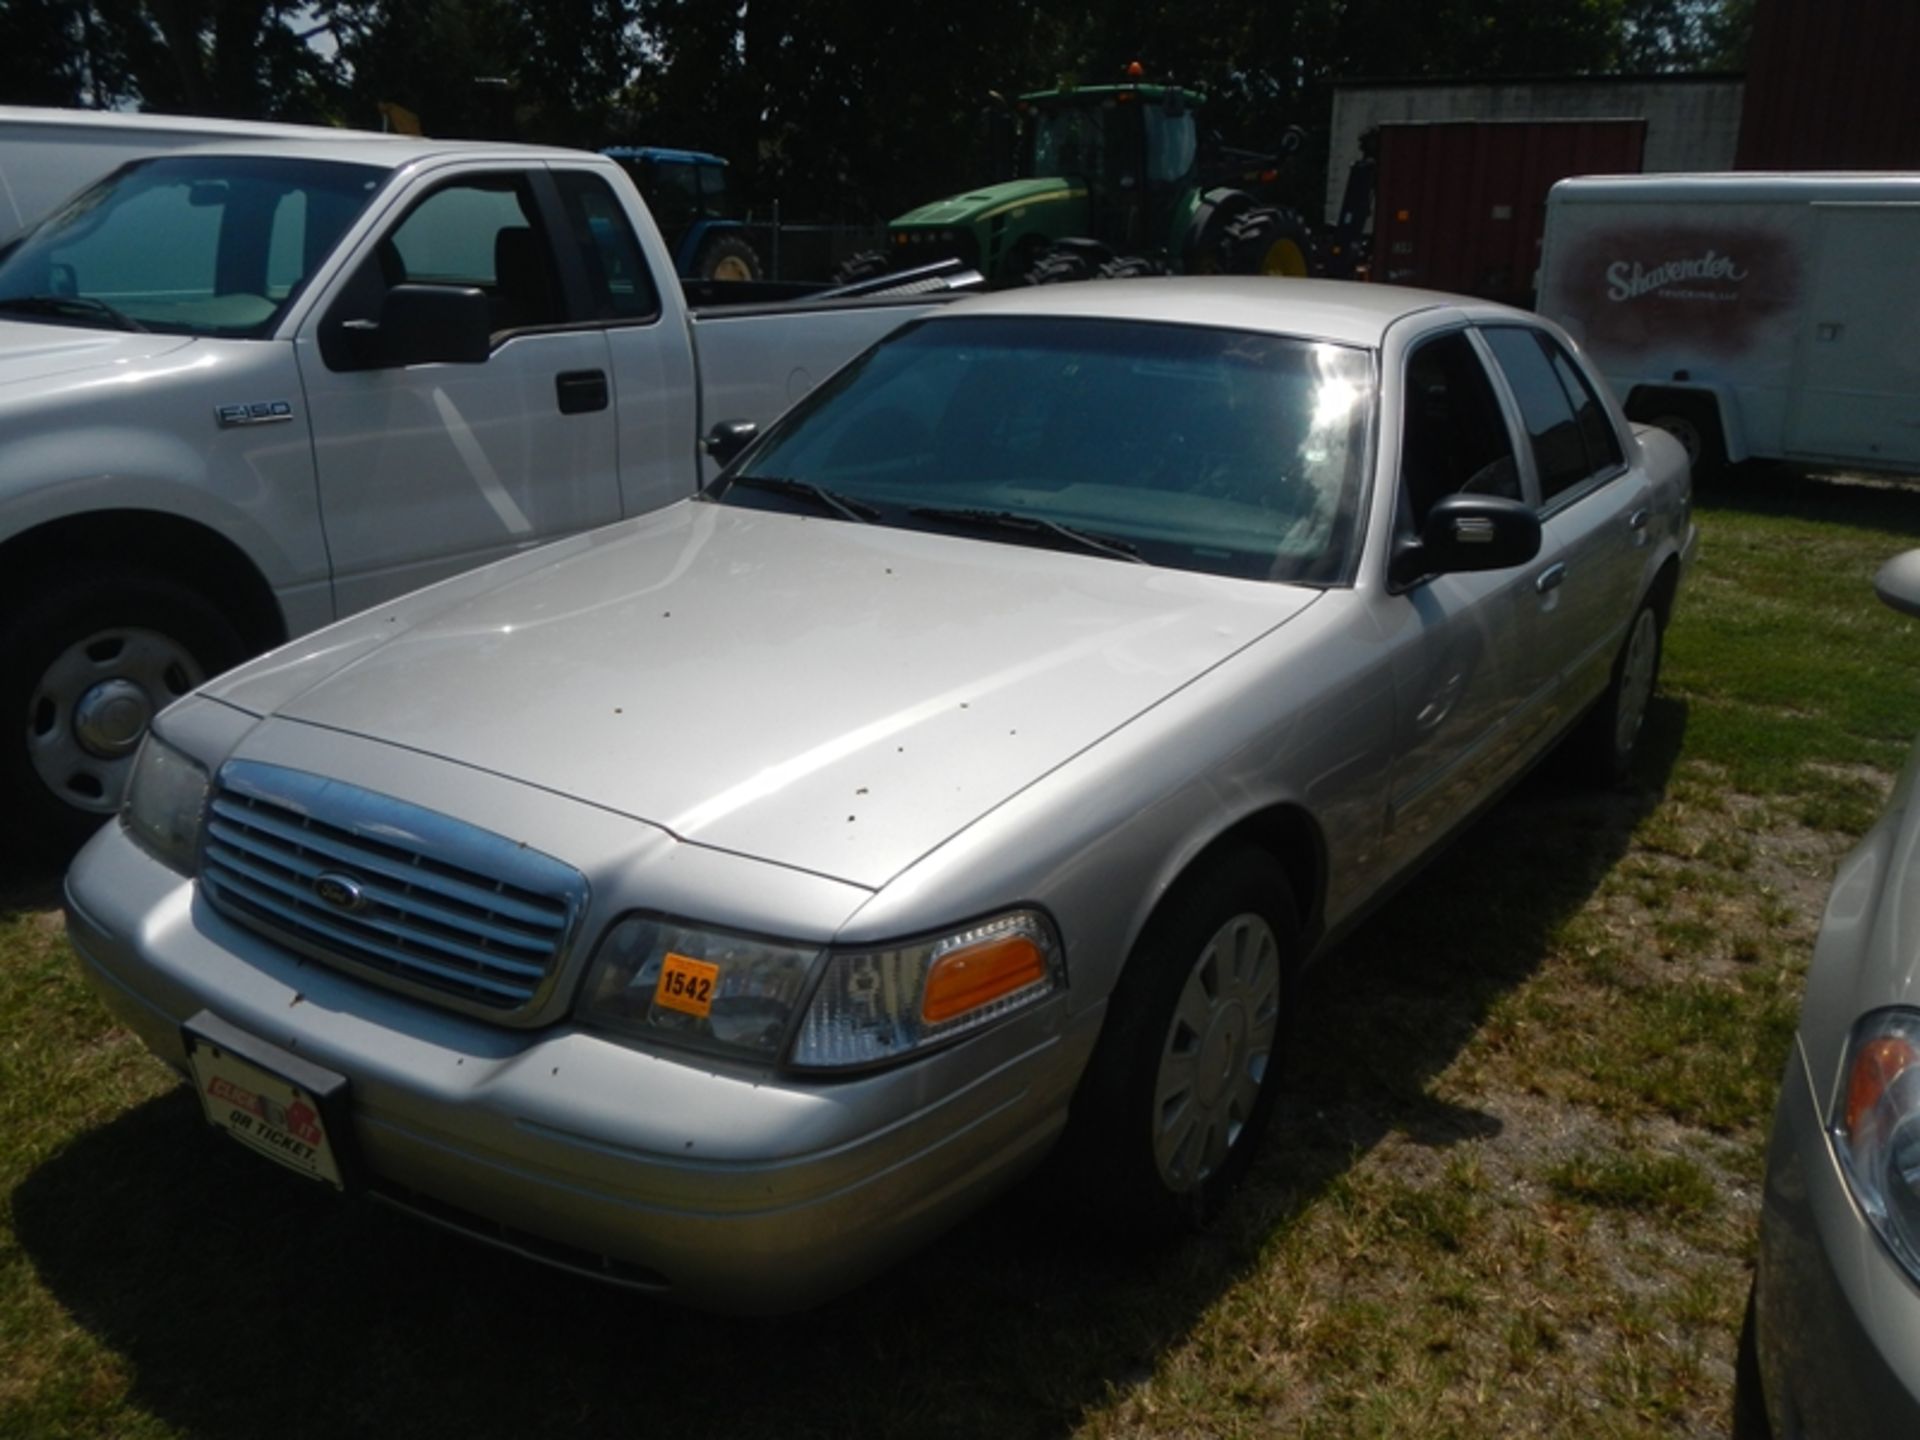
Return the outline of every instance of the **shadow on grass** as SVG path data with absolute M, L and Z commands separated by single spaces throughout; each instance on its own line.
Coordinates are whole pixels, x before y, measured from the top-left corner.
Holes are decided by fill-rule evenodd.
M 1809 470 L 1784 463 L 1751 462 L 1699 484 L 1695 498 L 1702 508 L 1853 526 L 1897 535 L 1920 536 L 1920 476 L 1874 476 Z
M 17 1234 L 44 1284 L 77 1321 L 128 1362 L 134 1405 L 197 1436 L 458 1435 L 465 1439 L 618 1433 L 657 1436 L 1056 1435 L 1153 1368 L 1225 1291 L 1258 1270 L 1259 1253 L 1362 1155 L 1392 1132 L 1441 1145 L 1498 1132 L 1495 1118 L 1435 1102 L 1426 1092 L 1500 997 L 1534 971 L 1559 925 L 1586 901 L 1664 791 L 1684 730 L 1684 706 L 1662 699 L 1649 716 L 1647 754 L 1635 788 L 1598 796 L 1542 772 L 1501 803 L 1315 972 L 1291 1093 L 1240 1200 L 1220 1233 L 1147 1251 L 1105 1246 L 1050 1208 L 1038 1181 L 1016 1190 L 880 1280 L 818 1312 L 779 1321 L 732 1321 L 672 1310 L 494 1252 L 288 1177 L 205 1130 L 184 1088 L 138 1108 L 80 1139 L 32 1174 L 13 1199 Z

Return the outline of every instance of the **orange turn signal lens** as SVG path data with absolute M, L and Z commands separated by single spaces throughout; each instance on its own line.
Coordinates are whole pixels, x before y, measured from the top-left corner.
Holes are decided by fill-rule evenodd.
M 1849 1077 L 1844 1116 L 1845 1131 L 1849 1137 L 1857 1135 L 1861 1121 L 1876 1107 L 1886 1092 L 1906 1070 L 1920 1062 L 1920 1054 L 1906 1039 L 1890 1036 L 1869 1040 L 1856 1052 Z
M 1015 934 L 950 952 L 936 961 L 927 974 L 922 996 L 921 1015 L 926 1024 L 937 1024 L 952 1020 L 1046 978 L 1048 972 L 1046 957 L 1038 945 L 1026 937 Z

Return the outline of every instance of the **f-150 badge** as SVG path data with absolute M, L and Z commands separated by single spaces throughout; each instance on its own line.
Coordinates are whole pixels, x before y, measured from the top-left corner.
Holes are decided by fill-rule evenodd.
M 276 401 L 216 406 L 216 414 L 219 426 L 225 428 L 246 425 L 276 423 L 290 421 L 294 415 L 289 401 Z

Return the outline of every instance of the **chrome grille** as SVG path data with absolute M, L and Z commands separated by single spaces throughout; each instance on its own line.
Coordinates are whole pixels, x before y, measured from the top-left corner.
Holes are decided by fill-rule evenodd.
M 372 791 L 281 767 L 236 760 L 223 767 L 204 827 L 200 881 L 215 907 L 264 934 L 322 961 L 494 1009 L 517 1009 L 533 1004 L 556 973 L 585 900 L 585 880 L 576 870 L 506 837 Z

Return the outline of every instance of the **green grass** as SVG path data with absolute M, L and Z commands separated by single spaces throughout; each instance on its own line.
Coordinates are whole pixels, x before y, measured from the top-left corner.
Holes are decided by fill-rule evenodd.
M 1161 1249 L 1115 1249 L 1023 1187 L 859 1293 L 800 1320 L 743 1323 L 681 1313 L 541 1270 L 304 1185 L 209 1135 L 170 1076 L 112 1025 L 75 976 L 46 884 L 0 912 L 0 1437 L 569 1436 L 1656 1436 L 1724 1434 L 1767 1126 L 1830 866 L 1873 818 L 1920 722 L 1920 625 L 1880 608 L 1867 585 L 1880 561 L 1920 539 L 1920 493 L 1741 476 L 1702 498 L 1703 557 L 1671 632 L 1644 765 L 1629 789 L 1598 796 L 1548 774 L 1524 784 L 1361 930 L 1311 981 L 1280 1117 L 1239 1201 L 1214 1235 Z

